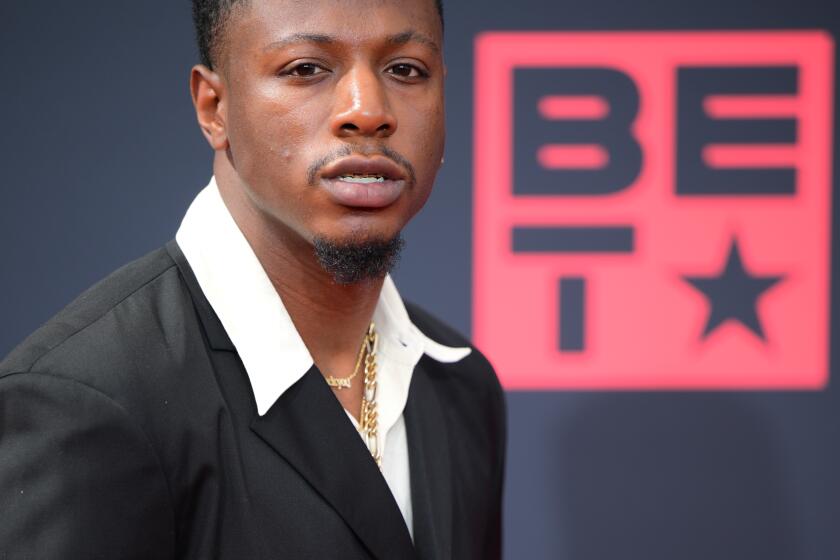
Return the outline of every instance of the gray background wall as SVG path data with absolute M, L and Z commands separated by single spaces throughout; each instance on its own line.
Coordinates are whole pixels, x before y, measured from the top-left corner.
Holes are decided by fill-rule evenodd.
M 506 506 L 506 558 L 631 559 L 840 559 L 840 393 L 833 382 L 822 392 L 579 392 L 509 392 L 510 436 Z M 120 265 L 171 239 L 189 202 L 209 178 L 211 155 L 195 125 L 187 88 L 188 69 L 197 58 L 186 0 L 30 2 L 0 2 L 0 292 L 0 356 L 86 287 Z M 840 37 L 840 13 L 830 0 L 779 1 L 709 0 L 702 2 L 595 0 L 572 2 L 537 0 L 467 2 L 452 0 L 447 3 L 448 139 L 446 162 L 429 205 L 408 230 L 408 248 L 396 278 L 405 297 L 421 303 L 462 331 L 470 333 L 473 39 L 482 30 L 759 29 L 822 28 Z

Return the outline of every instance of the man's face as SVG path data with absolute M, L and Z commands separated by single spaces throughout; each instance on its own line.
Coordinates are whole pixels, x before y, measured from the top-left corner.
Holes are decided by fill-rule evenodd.
M 270 222 L 311 242 L 317 237 L 338 243 L 393 239 L 427 200 L 442 158 L 444 139 L 444 74 L 441 23 L 433 0 L 252 0 L 231 16 L 218 63 L 226 85 L 225 120 L 229 159 L 251 204 Z

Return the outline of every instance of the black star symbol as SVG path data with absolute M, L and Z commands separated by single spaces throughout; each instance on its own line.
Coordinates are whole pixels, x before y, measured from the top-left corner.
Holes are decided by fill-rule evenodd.
M 783 276 L 759 276 L 749 274 L 744 267 L 737 241 L 733 239 L 725 267 L 719 276 L 710 277 L 685 276 L 684 279 L 707 297 L 710 305 L 709 317 L 703 333 L 703 339 L 709 336 L 715 329 L 728 320 L 736 320 L 749 329 L 762 340 L 766 340 L 756 309 L 758 298 L 767 290 L 783 279 Z

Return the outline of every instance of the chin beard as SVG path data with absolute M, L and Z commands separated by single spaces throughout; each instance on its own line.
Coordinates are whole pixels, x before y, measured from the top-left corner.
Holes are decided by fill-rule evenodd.
M 320 264 L 333 278 L 337 284 L 348 285 L 370 280 L 382 278 L 397 265 L 404 242 L 400 234 L 390 239 L 351 239 L 338 242 L 321 237 L 315 238 L 313 242 L 315 254 Z

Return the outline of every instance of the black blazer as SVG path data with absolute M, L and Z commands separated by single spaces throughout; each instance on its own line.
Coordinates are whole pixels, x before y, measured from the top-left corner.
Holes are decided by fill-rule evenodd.
M 490 365 L 478 351 L 455 364 L 442 364 L 424 356 L 414 371 L 405 413 L 409 450 L 415 543 L 382 475 L 316 367 L 311 369 L 260 418 L 243 364 L 174 241 L 165 247 L 124 267 L 90 289 L 20 345 L 0 365 L 0 559 L 168 559 L 172 558 L 279 559 L 498 559 L 505 441 L 505 397 Z M 411 319 L 426 335 L 446 345 L 467 346 L 467 340 L 416 307 L 408 306 Z

